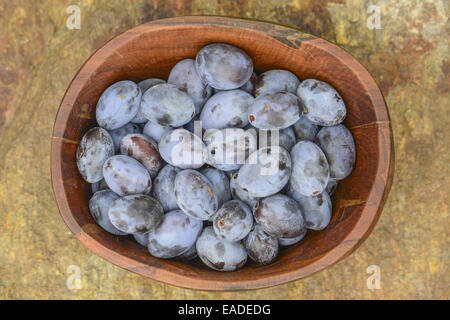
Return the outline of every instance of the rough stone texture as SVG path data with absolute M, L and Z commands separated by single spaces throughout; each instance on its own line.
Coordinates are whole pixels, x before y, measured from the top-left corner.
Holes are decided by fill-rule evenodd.
M 444 1 L 373 0 L 381 9 L 381 30 L 369 30 L 366 26 L 367 8 L 372 1 L 344 0 L 270 0 L 261 5 L 259 1 L 223 1 L 205 0 L 171 1 L 164 0 L 120 2 L 84 0 L 76 1 L 82 12 L 81 30 L 68 30 L 65 23 L 66 9 L 74 1 L 44 2 L 20 0 L 14 1 L 0 0 L 0 155 L 0 299 L 36 298 L 77 299 L 85 298 L 170 299 L 229 299 L 233 298 L 266 299 L 313 299 L 432 298 L 449 299 L 448 241 L 448 198 L 450 151 L 448 133 L 450 129 L 448 110 L 449 105 L 448 10 Z M 91 53 L 114 35 L 152 19 L 187 14 L 212 14 L 238 16 L 268 20 L 294 26 L 335 43 L 346 49 L 365 65 L 380 85 L 389 107 L 395 136 L 396 168 L 393 187 L 382 215 L 372 234 L 356 252 L 336 265 L 303 280 L 263 290 L 235 292 L 210 292 L 181 289 L 144 278 L 119 268 L 94 255 L 73 236 L 60 218 L 51 190 L 49 161 L 52 126 L 58 106 L 69 83 L 78 69 Z M 377 264 L 381 270 L 381 290 L 368 290 L 366 267 Z M 69 265 L 78 265 L 81 271 L 81 290 L 69 290 L 66 285 Z

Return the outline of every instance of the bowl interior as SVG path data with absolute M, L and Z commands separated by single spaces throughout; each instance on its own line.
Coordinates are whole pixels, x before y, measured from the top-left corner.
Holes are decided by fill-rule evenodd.
M 353 58 L 338 48 L 320 39 L 311 39 L 297 31 L 290 29 L 293 34 L 305 36 L 306 41 L 283 42 L 268 31 L 250 24 L 237 26 L 227 23 L 200 23 L 196 21 L 189 23 L 170 22 L 146 24 L 120 35 L 101 48 L 87 61 L 70 86 L 62 103 L 55 125 L 52 149 L 52 177 L 56 196 L 61 213 L 68 226 L 86 246 L 96 253 L 112 262 L 137 273 L 180 286 L 208 289 L 236 289 L 260 287 L 281 283 L 308 275 L 323 268 L 349 254 L 370 231 L 378 216 L 380 204 L 384 199 L 387 178 L 380 186 L 381 199 L 372 197 L 379 170 L 379 161 L 390 162 L 380 151 L 381 146 L 391 139 L 380 134 L 380 126 L 371 124 L 387 121 L 389 128 L 389 118 L 374 107 L 374 96 L 357 71 L 366 72 Z M 241 270 L 225 273 L 213 271 L 197 260 L 189 264 L 153 258 L 145 249 L 129 237 L 118 237 L 107 233 L 97 226 L 89 213 L 88 202 L 91 196 L 91 188 L 78 173 L 75 160 L 76 149 L 83 134 L 95 124 L 95 106 L 102 92 L 114 82 L 127 79 L 137 81 L 152 77 L 167 78 L 172 67 L 181 59 L 194 58 L 199 49 L 212 42 L 224 42 L 240 47 L 252 57 L 256 71 L 262 72 L 269 69 L 280 68 L 292 71 L 301 79 L 318 78 L 331 84 L 339 91 L 346 104 L 348 112 L 345 124 L 352 131 L 356 145 L 356 167 L 348 178 L 340 182 L 333 201 L 333 217 L 328 227 L 321 232 L 310 231 L 302 242 L 280 251 L 280 257 L 272 264 L 263 267 L 250 262 Z M 355 229 L 361 228 L 360 232 L 354 235 Z

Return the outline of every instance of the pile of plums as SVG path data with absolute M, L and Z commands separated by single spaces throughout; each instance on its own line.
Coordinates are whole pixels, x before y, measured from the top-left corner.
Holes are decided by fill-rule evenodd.
M 114 83 L 101 94 L 96 107 L 97 126 L 86 131 L 75 154 L 80 175 L 92 185 L 93 195 L 88 204 L 93 218 L 105 231 L 118 236 L 130 234 L 156 258 L 190 261 L 198 256 L 208 267 L 220 271 L 233 271 L 245 265 L 248 256 L 259 265 L 271 264 L 278 257 L 279 247 L 292 245 L 302 240 L 308 230 L 323 230 L 329 224 L 332 214 L 332 203 L 330 199 L 339 181 L 350 175 L 355 163 L 355 144 L 351 133 L 342 123 L 346 116 L 346 108 L 343 99 L 331 85 L 316 79 L 301 80 L 289 70 L 275 69 L 256 75 L 251 58 L 239 48 L 224 43 L 213 43 L 202 48 L 194 59 L 183 59 L 173 67 L 167 81 L 154 77 L 137 83 L 127 80 Z

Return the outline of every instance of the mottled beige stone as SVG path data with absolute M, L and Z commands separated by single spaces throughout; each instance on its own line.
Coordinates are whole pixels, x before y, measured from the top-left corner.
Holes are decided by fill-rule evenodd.
M 0 155 L 0 299 L 80 299 L 84 298 L 121 299 L 229 299 L 233 298 L 256 299 L 367 299 L 390 298 L 449 299 L 448 247 L 449 211 L 448 187 L 450 183 L 449 112 L 448 9 L 444 0 L 430 1 L 347 0 L 337 1 L 289 0 L 249 1 L 218 1 L 206 0 L 172 1 L 76 1 L 82 12 L 81 30 L 67 30 L 66 25 L 66 9 L 73 1 L 45 2 L 20 0 L 16 1 L 0 0 Z M 187 14 L 216 14 L 262 19 L 295 26 L 342 46 L 366 66 L 380 86 L 389 106 L 395 138 L 396 168 L 393 187 L 382 215 L 372 234 L 356 252 L 336 265 L 305 279 L 268 289 L 236 292 L 210 292 L 181 289 L 144 278 L 119 268 L 94 255 L 73 236 L 60 218 L 51 189 L 49 161 L 51 132 L 55 115 L 66 88 L 78 69 L 94 50 L 118 33 L 152 19 Z M 380 5 L 382 30 L 369 30 L 366 26 L 367 8 L 371 2 Z M 381 290 L 368 290 L 366 268 L 375 264 L 381 268 Z M 69 290 L 66 285 L 69 265 L 79 266 L 81 271 L 81 290 Z

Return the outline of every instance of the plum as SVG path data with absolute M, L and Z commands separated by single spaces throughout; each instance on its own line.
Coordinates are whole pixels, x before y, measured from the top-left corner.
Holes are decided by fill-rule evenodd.
M 162 168 L 153 182 L 152 196 L 159 201 L 163 208 L 165 212 L 171 211 L 179 208 L 176 201 L 174 190 L 174 183 L 177 173 L 182 170 L 171 165 L 167 165 Z
M 241 128 L 246 126 L 249 123 L 248 118 L 248 109 L 250 104 L 253 103 L 254 98 L 248 93 L 242 90 L 236 89 L 235 90 L 223 91 L 215 94 L 207 101 L 200 115 L 200 119 L 202 122 L 203 129 L 207 130 L 210 129 L 221 129 L 233 127 L 237 127 Z
M 325 188 L 329 179 L 329 167 L 326 156 L 317 145 L 309 141 L 300 141 L 291 149 L 292 173 L 290 180 L 293 189 L 305 196 L 311 196 L 320 194 Z
M 248 117 L 251 124 L 255 127 L 261 129 L 283 129 L 292 125 L 298 121 L 303 112 L 303 105 L 296 95 L 288 92 L 278 92 L 276 93 L 259 95 L 249 107 L 248 112 Z
M 154 86 L 149 89 L 143 94 L 141 104 L 141 113 L 150 121 L 165 126 L 169 126 L 176 127 L 181 126 L 189 122 L 195 116 L 195 107 L 193 99 L 189 95 L 172 84 L 161 83 Z
M 244 242 L 247 253 L 250 258 L 257 263 L 261 265 L 266 265 L 271 263 L 277 258 L 279 250 L 279 244 L 277 238 L 266 233 L 262 228 L 262 227 L 256 224 L 245 239 Z
M 307 111 L 305 114 L 306 118 L 316 125 L 325 126 L 333 126 L 342 122 L 345 118 L 347 113 L 345 104 L 342 98 L 336 90 L 332 86 L 325 82 L 315 79 L 306 79 L 298 86 L 297 93 L 298 96 L 305 106 Z
M 214 232 L 213 227 L 209 226 L 204 228 L 197 240 L 196 245 L 197 252 L 199 257 L 205 265 L 217 271 L 234 271 L 244 266 L 247 260 L 247 253 L 241 242 L 229 242 L 219 238 Z
M 247 160 L 248 163 L 244 164 L 239 170 L 237 180 L 238 185 L 252 197 L 266 197 L 278 193 L 286 184 L 289 180 L 291 173 L 291 167 L 292 167 L 290 155 L 284 148 L 277 146 L 261 148 L 253 153 Z
M 241 240 L 247 236 L 253 225 L 253 217 L 252 212 L 245 203 L 239 200 L 230 200 L 222 205 L 221 207 L 214 216 L 213 227 L 219 238 L 232 242 Z
M 205 155 L 206 159 L 206 163 L 222 171 L 230 171 L 239 169 L 247 157 L 256 150 L 257 146 L 256 132 L 253 133 L 249 130 L 244 130 L 240 128 L 228 128 L 219 130 L 213 129 L 207 130 L 204 135 L 204 141 L 206 145 L 206 151 Z
M 204 143 L 199 137 L 187 130 L 182 128 L 178 128 L 167 132 L 162 136 L 158 146 L 161 157 L 168 163 L 173 166 L 185 169 L 189 168 L 196 169 L 202 167 L 205 162 L 205 155 L 206 149 Z
M 252 197 L 248 192 L 248 191 L 243 190 L 239 185 L 237 181 L 238 175 L 238 173 L 231 173 L 230 176 L 230 187 L 232 198 L 236 200 L 240 200 L 247 204 L 250 208 L 254 208 L 253 207 L 259 199 L 259 198 L 256 197 Z
M 90 183 L 96 183 L 103 179 L 103 173 L 102 169 L 105 162 L 108 158 L 114 155 L 114 143 L 109 133 L 104 129 L 99 127 L 95 127 L 88 130 L 83 136 L 76 152 L 76 161 L 78 169 L 83 179 Z
M 258 201 L 253 208 L 253 214 L 256 222 L 262 227 L 265 232 L 278 238 L 292 238 L 297 237 L 303 233 L 306 226 L 304 217 L 300 206 L 297 201 L 283 194 L 277 194 Z
M 89 210 L 96 223 L 100 225 L 103 229 L 112 234 L 117 235 L 124 235 L 128 233 L 126 233 L 119 230 L 112 224 L 108 215 L 108 210 L 111 203 L 119 198 L 117 194 L 109 190 L 102 190 L 95 193 L 94 194 L 89 201 Z
M 146 233 L 156 228 L 163 221 L 164 215 L 163 209 L 157 200 L 149 196 L 140 194 L 134 194 L 125 196 L 113 201 L 110 206 L 108 211 L 108 215 L 112 224 L 121 231 L 129 234 L 142 233 Z
M 132 123 L 127 123 L 127 124 L 119 128 L 112 130 L 108 131 L 112 138 L 114 143 L 114 147 L 115 153 L 120 152 L 120 143 L 125 135 L 133 133 L 141 133 L 142 131 L 138 124 Z
M 314 139 L 316 135 L 319 130 L 319 127 L 307 119 L 305 115 L 301 115 L 303 116 L 292 126 L 296 136 L 297 140 L 303 140 L 314 141 Z
M 330 178 L 337 180 L 341 180 L 350 175 L 354 167 L 356 159 L 356 153 L 355 144 L 351 132 L 343 125 L 335 125 L 337 126 L 324 127 L 320 130 L 316 137 L 315 141 L 323 151 L 328 161 L 330 169 Z
M 202 48 L 198 53 L 196 57 L 196 68 L 199 75 L 205 83 L 216 89 L 227 90 L 236 89 L 244 85 L 250 78 L 253 72 L 253 63 L 249 56 L 241 49 L 231 45 L 222 43 L 213 43 Z
M 173 128 L 169 126 L 164 126 L 157 123 L 154 123 L 150 121 L 148 121 L 145 125 L 143 129 L 143 134 L 144 134 L 155 141 L 155 142 L 159 143 L 163 134 L 169 131 L 173 130 Z
M 227 201 L 231 200 L 230 181 L 225 173 L 217 169 L 210 167 L 204 167 L 200 171 L 212 184 L 215 190 L 218 197 L 218 207 L 222 206 Z
M 175 177 L 174 188 L 175 197 L 178 205 L 181 210 L 193 218 L 203 220 L 207 220 L 216 213 L 218 206 L 218 196 L 215 191 L 211 182 L 202 174 L 197 171 L 190 169 L 179 171 Z
M 168 79 L 168 83 L 174 84 L 179 88 L 184 91 L 191 96 L 194 102 L 195 106 L 195 113 L 199 114 L 202 108 L 205 103 L 213 93 L 213 89 L 208 85 L 204 83 L 198 74 L 196 68 L 194 59 L 185 59 L 180 61 L 174 66 L 170 72 Z
M 296 191 L 290 186 L 287 189 L 286 194 L 295 200 L 299 203 L 305 218 L 306 226 L 308 229 L 315 230 L 322 230 L 327 227 L 330 221 L 332 214 L 332 205 L 331 200 L 327 192 L 325 191 L 315 196 L 305 196 Z
M 275 129 L 267 130 L 262 129 L 258 130 L 259 134 L 259 149 L 267 146 L 280 146 L 289 152 L 296 143 L 296 137 L 292 127 L 289 127 L 284 129 L 279 130 Z
M 120 149 L 121 154 L 126 155 L 135 159 L 141 163 L 148 171 L 153 179 L 157 174 L 161 167 L 163 166 L 164 162 L 159 153 L 157 143 L 153 140 L 142 134 L 128 134 L 123 138 L 121 142 Z
M 146 194 L 150 192 L 152 185 L 150 174 L 144 166 L 136 160 L 130 157 L 123 155 L 116 155 L 109 158 L 103 165 L 103 174 L 108 187 L 113 191 L 122 196 L 134 194 Z
M 265 72 L 260 75 L 254 86 L 253 93 L 254 96 L 257 97 L 263 94 L 270 94 L 280 92 L 289 92 L 295 94 L 300 82 L 296 75 L 291 72 L 287 70 L 279 69 L 273 69 Z
M 158 78 L 150 78 L 140 82 L 137 84 L 141 91 L 142 95 L 151 87 L 158 84 L 164 83 L 167 82 L 163 80 Z M 141 123 L 146 123 L 148 120 L 142 112 L 140 106 L 139 107 L 138 111 L 136 115 L 131 121 L 131 122 L 136 123 L 143 124 Z
M 282 246 L 290 246 L 295 244 L 299 242 L 305 237 L 307 233 L 307 229 L 304 229 L 304 232 L 300 235 L 298 237 L 290 238 L 278 238 L 279 245 Z
M 131 121 L 136 115 L 138 111 L 142 95 L 140 88 L 133 82 L 128 80 L 124 80 L 113 84 L 103 92 L 98 101 L 96 108 L 96 119 L 99 125 L 107 130 L 111 130 L 119 128 Z
M 180 210 L 175 210 L 165 214 L 162 223 L 155 229 L 149 232 L 147 246 L 150 253 L 152 255 L 159 258 L 168 259 L 173 258 L 182 254 L 192 247 L 201 231 L 203 226 L 202 221 L 189 217 Z

